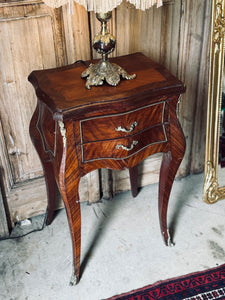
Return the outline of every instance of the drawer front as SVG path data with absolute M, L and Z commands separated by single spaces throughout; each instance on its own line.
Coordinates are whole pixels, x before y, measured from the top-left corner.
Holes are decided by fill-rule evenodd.
M 82 162 L 86 162 L 101 159 L 124 159 L 129 157 L 135 154 L 149 146 L 160 143 L 167 143 L 167 137 L 166 133 L 165 126 L 161 124 L 149 129 L 144 132 L 138 133 L 125 138 L 104 141 L 100 141 L 83 144 L 81 145 L 82 155 Z
M 147 129 L 148 128 L 164 123 L 165 100 L 156 104 L 154 104 L 130 111 L 131 112 L 122 113 L 114 115 L 109 115 L 101 117 L 97 117 L 81 121 L 80 124 L 81 139 L 81 143 L 86 143 L 95 141 L 106 140 L 117 138 L 125 137 Z

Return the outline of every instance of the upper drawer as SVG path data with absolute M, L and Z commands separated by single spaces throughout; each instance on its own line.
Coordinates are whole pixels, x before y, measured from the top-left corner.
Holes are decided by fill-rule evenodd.
M 117 114 L 100 117 L 96 117 L 80 121 L 81 139 L 81 143 L 84 143 L 101 140 L 106 140 L 128 136 L 144 130 L 151 127 L 164 123 L 165 100 L 156 104 L 153 104 L 140 108 L 124 113 Z

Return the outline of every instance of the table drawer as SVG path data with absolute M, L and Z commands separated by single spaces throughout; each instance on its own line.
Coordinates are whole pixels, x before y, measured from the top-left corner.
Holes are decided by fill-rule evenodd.
M 104 141 L 100 141 L 83 144 L 81 145 L 82 155 L 82 162 L 86 162 L 101 159 L 124 159 L 133 155 L 134 155 L 145 148 L 154 144 L 167 142 L 167 136 L 165 127 L 162 123 L 149 129 L 143 132 L 135 134 L 125 138 Z
M 144 107 L 127 112 L 118 114 L 92 118 L 85 120 L 80 121 L 81 143 L 85 143 L 94 141 L 107 140 L 128 136 L 147 129 L 147 128 L 155 126 L 164 123 L 165 100 L 156 104 L 149 105 Z

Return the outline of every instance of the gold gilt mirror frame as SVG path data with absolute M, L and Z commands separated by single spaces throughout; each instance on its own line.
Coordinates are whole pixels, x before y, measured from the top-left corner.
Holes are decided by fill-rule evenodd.
M 222 83 L 225 78 L 223 78 L 224 70 L 224 49 L 225 27 L 224 8 L 225 0 L 213 0 L 212 5 L 211 39 L 210 61 L 209 82 L 207 117 L 206 141 L 205 164 L 205 174 L 203 190 L 203 200 L 208 203 L 214 203 L 225 198 L 225 168 L 224 171 L 224 179 L 223 177 L 224 186 L 218 180 L 218 172 L 220 172 L 221 168 L 219 164 L 220 148 L 221 125 L 222 123 L 221 119 L 222 91 Z

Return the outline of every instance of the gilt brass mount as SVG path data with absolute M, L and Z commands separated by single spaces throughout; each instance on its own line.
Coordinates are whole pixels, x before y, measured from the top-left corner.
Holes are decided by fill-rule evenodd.
M 103 85 L 105 80 L 109 85 L 114 86 L 118 85 L 120 81 L 120 75 L 123 78 L 128 80 L 136 78 L 136 74 L 130 75 L 122 68 L 115 64 L 109 62 L 108 58 L 108 54 L 112 52 L 115 49 L 116 41 L 115 37 L 108 32 L 107 27 L 107 21 L 109 21 L 113 13 L 109 12 L 107 13 L 96 13 L 97 18 L 101 23 L 101 29 L 100 33 L 95 36 L 94 40 L 93 47 L 96 51 L 102 55 L 102 58 L 99 63 L 95 64 L 91 64 L 81 75 L 82 79 L 83 78 L 87 77 L 86 86 L 87 90 L 91 88 L 91 86 L 96 86 Z

